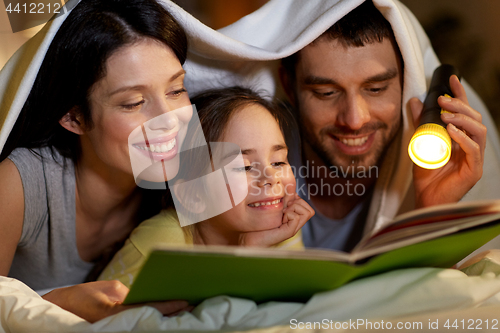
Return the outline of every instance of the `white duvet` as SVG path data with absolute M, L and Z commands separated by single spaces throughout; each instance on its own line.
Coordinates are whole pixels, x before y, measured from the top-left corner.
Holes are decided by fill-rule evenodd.
M 128 310 L 91 324 L 51 303 L 44 300 L 28 287 L 17 280 L 0 277 L 0 332 L 114 332 L 180 330 L 225 330 L 232 331 L 262 328 L 265 332 L 287 331 L 307 322 L 343 322 L 363 320 L 372 322 L 391 321 L 395 328 L 398 322 L 422 322 L 423 328 L 427 328 L 429 321 L 439 320 L 441 327 L 450 318 L 482 320 L 484 328 L 486 318 L 492 324 L 493 319 L 500 320 L 500 256 L 492 256 L 476 264 L 474 272 L 478 276 L 468 276 L 460 270 L 425 268 L 399 270 L 356 281 L 335 290 L 318 294 L 305 304 L 272 302 L 258 305 L 251 301 L 223 296 L 216 297 L 203 302 L 191 313 L 185 313 L 177 317 L 163 317 L 155 308 L 145 307 Z M 365 326 L 360 326 L 356 331 L 362 331 Z

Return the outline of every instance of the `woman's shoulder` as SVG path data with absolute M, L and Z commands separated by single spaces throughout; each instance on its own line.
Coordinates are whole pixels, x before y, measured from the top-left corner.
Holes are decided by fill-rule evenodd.
M 18 200 L 24 201 L 23 234 L 19 244 L 23 246 L 32 244 L 39 239 L 39 233 L 50 228 L 72 232 L 70 221 L 74 221 L 75 217 L 75 176 L 72 162 L 64 165 L 65 160 L 55 149 L 45 148 L 18 148 L 11 152 L 4 163 L 10 159 L 12 167 L 16 168 L 17 178 L 20 182 L 23 195 Z
M 62 165 L 71 161 L 70 159 L 66 158 L 60 154 L 56 148 L 47 147 L 31 148 L 25 148 L 21 147 L 13 150 L 7 158 L 13 161 L 17 165 L 18 162 L 21 162 L 25 164 L 35 164 L 54 163 L 62 166 Z

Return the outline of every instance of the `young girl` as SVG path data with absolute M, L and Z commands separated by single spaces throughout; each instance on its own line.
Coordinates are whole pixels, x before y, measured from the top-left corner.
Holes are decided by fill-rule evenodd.
M 240 147 L 245 166 L 230 167 L 232 162 L 226 168 L 226 179 L 234 200 L 237 192 L 241 192 L 241 186 L 245 186 L 248 193 L 241 202 L 235 204 L 231 209 L 195 224 L 181 228 L 176 211 L 172 208 L 166 209 L 155 217 L 144 222 L 134 230 L 122 249 L 118 252 L 101 275 L 99 279 L 117 279 L 129 287 L 152 249 L 161 245 L 191 246 L 195 245 L 212 245 L 277 246 L 291 248 L 303 248 L 299 231 L 303 224 L 315 214 L 312 208 L 295 193 L 295 179 L 288 161 L 288 148 L 287 141 L 291 141 L 293 118 L 282 109 L 260 97 L 249 89 L 236 87 L 205 92 L 191 100 L 197 108 L 201 126 L 207 143 L 220 142 L 231 143 Z M 206 199 L 201 199 L 196 194 L 200 191 L 192 191 L 184 196 L 181 189 L 170 189 L 184 207 L 183 214 L 189 211 L 198 210 L 202 211 L 221 200 L 217 192 L 220 187 L 210 185 L 210 180 L 205 180 Z M 179 177 L 194 179 L 193 174 L 201 175 L 196 165 L 196 153 L 181 157 L 181 170 Z M 188 130 L 185 143 L 200 137 L 196 133 L 197 129 L 192 127 Z M 237 184 L 229 179 L 238 179 L 238 173 L 244 175 L 246 180 Z M 216 170 L 214 157 L 215 153 L 212 148 L 211 170 Z M 206 163 L 197 163 L 203 165 L 199 169 L 206 169 Z M 193 141 L 191 147 L 197 146 Z

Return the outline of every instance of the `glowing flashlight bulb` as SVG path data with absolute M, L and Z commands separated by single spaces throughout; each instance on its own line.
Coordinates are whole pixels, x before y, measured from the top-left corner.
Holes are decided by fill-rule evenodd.
M 451 139 L 446 130 L 442 126 L 435 124 L 426 124 L 419 127 L 410 142 L 408 149 L 409 154 L 414 163 L 423 168 L 430 169 L 436 169 L 442 167 L 449 161 L 451 154 Z
M 415 143 L 415 150 L 419 152 L 420 158 L 425 161 L 432 162 L 441 161 L 445 157 L 446 151 L 445 144 L 442 139 L 432 135 L 425 135 L 418 138 Z

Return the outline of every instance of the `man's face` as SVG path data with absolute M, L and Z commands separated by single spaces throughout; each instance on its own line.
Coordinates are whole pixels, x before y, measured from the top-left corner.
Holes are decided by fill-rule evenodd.
M 327 166 L 335 166 L 345 171 L 357 167 L 357 172 L 379 165 L 381 157 L 398 130 L 401 119 L 401 101 L 402 97 L 401 64 L 390 40 L 386 38 L 381 42 L 376 42 L 360 47 L 345 46 L 337 41 L 324 37 L 302 49 L 296 68 L 295 99 L 298 107 L 306 157 L 311 159 L 316 153 Z

